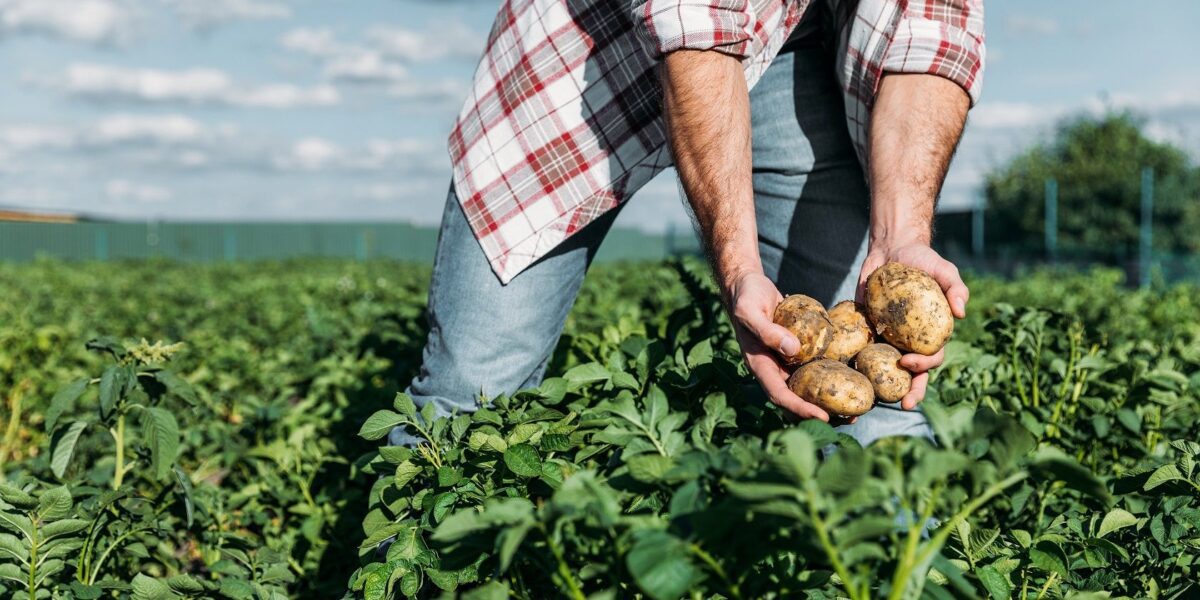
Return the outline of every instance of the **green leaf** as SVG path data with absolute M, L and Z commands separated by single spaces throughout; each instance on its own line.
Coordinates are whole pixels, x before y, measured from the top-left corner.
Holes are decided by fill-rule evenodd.
M 979 579 L 983 586 L 994 600 L 1009 600 L 1012 596 L 1012 589 L 1011 585 L 1005 576 L 1001 575 L 995 568 L 989 565 L 981 567 L 975 570 L 975 574 Z
M 197 579 L 185 574 L 179 574 L 170 577 L 165 581 L 169 588 L 182 594 L 198 594 L 206 591 L 203 586 Z
M 5 483 L 0 483 L 0 499 L 16 508 L 20 510 L 26 510 L 31 509 L 37 506 L 38 502 L 36 498 L 30 494 L 12 485 Z
M 1102 538 L 1109 533 L 1129 526 L 1135 525 L 1138 521 L 1137 517 L 1125 510 L 1119 508 L 1115 508 L 1106 514 L 1101 523 L 1097 536 Z
M 595 362 L 591 362 L 573 367 L 564 374 L 563 378 L 573 385 L 577 386 L 593 382 L 608 380 L 611 376 L 610 372 L 601 364 Z
M 195 391 L 189 382 L 174 372 L 169 370 L 159 370 L 154 373 L 154 378 L 165 387 L 169 393 L 183 400 L 191 405 L 196 405 L 199 401 Z
M 409 395 L 405 393 L 397 393 L 394 399 L 393 406 L 398 413 L 410 419 L 415 419 L 418 412 L 415 404 Z
M 634 532 L 635 541 L 626 558 L 626 566 L 640 589 L 655 600 L 673 600 L 682 596 L 702 578 L 702 572 L 694 563 L 687 543 L 664 531 L 656 530 L 638 530 Z
M 492 581 L 482 586 L 463 593 L 460 600 L 507 600 L 509 596 L 509 588 L 504 582 L 496 581 Z
M 84 421 L 75 421 L 66 428 L 56 432 L 51 441 L 51 469 L 53 474 L 60 479 L 64 476 L 65 472 L 71 461 L 80 436 L 89 424 Z
M 444 465 L 438 469 L 438 487 L 450 487 L 455 485 L 461 481 L 463 477 L 462 471 L 449 465 Z
M 1047 572 L 1057 573 L 1063 579 L 1068 579 L 1068 573 L 1067 569 L 1068 559 L 1063 549 L 1057 544 L 1051 541 L 1044 540 L 1037 543 L 1029 552 L 1029 556 L 1032 563 L 1039 568 Z
M 497 554 L 500 560 L 500 573 L 506 572 L 511 564 L 512 560 L 528 532 L 532 529 L 532 524 L 521 524 L 506 528 L 499 533 L 496 540 L 496 548 Z
M 39 500 L 38 514 L 43 521 L 56 521 L 67 517 L 72 513 L 73 503 L 71 492 L 64 486 L 59 486 L 48 490 L 42 493 Z
M 180 443 L 180 435 L 177 422 L 173 414 L 168 410 L 157 407 L 149 407 L 144 410 L 143 423 L 145 444 L 150 448 L 151 460 L 155 478 L 159 480 L 165 479 L 170 473 L 176 459 Z
M 506 466 L 515 474 L 525 477 L 538 477 L 541 473 L 541 459 L 535 448 L 528 444 L 519 444 L 510 447 L 504 452 L 503 459 Z
M 1162 466 L 1155 470 L 1147 480 L 1143 487 L 1144 490 L 1148 491 L 1168 482 L 1182 480 L 1183 478 L 1177 466 L 1173 463 Z
M 661 480 L 663 476 L 674 464 L 671 458 L 656 453 L 652 454 L 643 454 L 631 457 L 626 462 L 630 474 L 635 480 L 647 483 L 653 483 Z
M 367 440 L 378 440 L 389 434 L 394 427 L 408 421 L 405 416 L 389 410 L 379 410 L 370 416 L 362 426 L 359 432 L 359 436 Z
M 72 581 L 70 585 L 71 592 L 73 593 L 76 600 L 96 600 L 102 597 L 104 590 L 101 586 L 87 585 L 77 581 Z
M 84 519 L 62 519 L 44 525 L 41 530 L 41 536 L 43 540 L 49 540 L 81 531 L 89 526 L 91 522 Z
M 704 338 L 699 343 L 692 347 L 688 353 L 686 361 L 689 368 L 694 369 L 698 366 L 711 363 L 713 359 L 714 354 L 710 338 Z
M 1106 502 L 1110 501 L 1110 496 L 1106 487 L 1092 472 L 1056 448 L 1044 448 L 1035 453 L 1033 463 L 1034 469 L 1044 475 L 1063 482 L 1069 487 Z
M 101 419 L 106 419 L 118 402 L 126 384 L 126 368 L 120 365 L 108 366 L 102 374 L 99 387 L 99 402 Z
M 8 533 L 0 533 L 0 560 L 8 559 L 15 560 L 27 563 L 29 556 L 28 548 L 22 542 L 20 538 Z
M 402 488 L 410 482 L 414 478 L 423 472 L 423 468 L 415 463 L 407 460 L 397 466 L 394 477 L 395 483 L 398 488 Z
M 80 378 L 59 389 L 51 400 L 49 408 L 45 412 L 44 419 L 46 430 L 53 431 L 59 417 L 63 414 L 73 409 L 75 403 L 86 389 L 90 381 L 88 378 Z
M 27 538 L 33 540 L 35 529 L 32 521 L 23 515 L 0 511 L 0 525 L 12 531 L 23 534 Z M 34 505 L 37 505 L 35 500 Z
M 132 597 L 136 600 L 170 600 L 181 597 L 172 591 L 168 585 L 156 579 L 148 577 L 139 573 L 132 579 Z

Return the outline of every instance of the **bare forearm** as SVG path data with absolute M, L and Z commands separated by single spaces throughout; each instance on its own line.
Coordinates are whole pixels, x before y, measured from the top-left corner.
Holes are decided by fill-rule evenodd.
M 873 244 L 886 242 L 892 245 L 914 243 L 927 245 L 931 242 L 932 222 L 936 200 L 965 123 L 970 100 L 962 88 L 947 79 L 932 75 L 891 74 L 884 77 L 873 109 L 870 136 L 871 236 Z
M 762 271 L 758 250 L 751 175 L 751 141 L 749 99 L 741 64 L 737 59 L 716 52 L 696 51 L 678 51 L 666 56 L 662 74 L 666 120 L 673 157 L 681 180 L 697 219 L 717 276 L 724 290 L 742 274 Z

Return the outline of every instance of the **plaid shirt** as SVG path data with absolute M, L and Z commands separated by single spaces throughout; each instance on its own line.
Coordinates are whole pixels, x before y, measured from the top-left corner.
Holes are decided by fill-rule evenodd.
M 503 0 L 467 99 L 449 139 L 455 189 L 470 225 L 499 279 L 506 283 L 575 232 L 625 200 L 671 163 L 661 108 L 662 94 L 654 67 L 664 54 L 680 49 L 714 50 L 740 58 L 751 87 L 766 69 L 813 0 Z M 974 104 L 980 92 L 984 57 L 983 0 L 860 0 L 853 15 L 839 33 L 837 75 L 844 91 L 847 126 L 864 165 L 870 110 L 883 73 L 929 73 L 945 77 L 965 88 Z M 820 0 L 836 5 L 845 0 Z

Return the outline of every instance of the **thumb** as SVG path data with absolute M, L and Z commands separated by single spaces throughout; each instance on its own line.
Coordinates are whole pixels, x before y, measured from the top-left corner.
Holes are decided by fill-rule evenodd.
M 764 316 L 760 316 L 743 321 L 747 330 L 765 346 L 776 350 L 785 357 L 792 357 L 800 351 L 800 343 L 798 338 L 788 329 L 775 323 Z

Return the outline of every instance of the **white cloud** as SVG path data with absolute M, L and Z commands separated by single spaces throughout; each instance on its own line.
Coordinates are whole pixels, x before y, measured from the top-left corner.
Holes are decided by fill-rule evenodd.
M 173 194 L 169 189 L 158 186 L 133 182 L 123 179 L 113 179 L 108 182 L 105 187 L 106 196 L 111 200 L 118 201 L 130 201 L 140 203 L 163 203 L 173 199 Z
M 340 103 L 340 96 L 336 88 L 329 85 L 302 87 L 291 84 L 274 84 L 258 85 L 235 82 L 226 72 L 216 69 L 200 68 L 175 71 L 130 68 L 86 63 L 71 64 L 62 78 L 43 82 L 73 97 L 106 102 L 114 101 L 252 107 L 281 109 L 308 106 L 330 106 Z
M 330 140 L 317 137 L 299 139 L 284 151 L 276 153 L 271 163 L 274 168 L 283 171 L 348 171 L 352 172 L 375 171 L 420 171 L 441 168 L 444 158 L 435 145 L 425 140 L 407 139 L 389 139 L 377 138 L 368 140 L 360 146 L 350 149 Z
M 213 135 L 208 128 L 191 118 L 183 115 L 118 115 L 102 118 L 85 131 L 83 138 L 90 145 L 107 145 L 131 143 L 152 143 L 172 145 L 199 142 Z
M 1008 28 L 1018 33 L 1024 34 L 1041 35 L 1053 35 L 1059 32 L 1059 25 L 1057 21 L 1051 18 L 1033 15 L 1015 15 L 1007 18 L 1005 23 Z
M 135 16 L 126 3 L 115 0 L 0 0 L 0 36 L 6 33 L 24 33 L 48 35 L 73 41 L 100 45 L 122 42 L 130 35 Z
M 206 30 L 234 21 L 287 19 L 292 16 L 292 10 L 286 3 L 274 1 L 256 0 L 165 0 L 174 10 L 187 26 L 195 29 Z
M 466 96 L 468 89 L 467 82 L 456 79 L 445 79 L 433 81 L 415 81 L 410 79 L 398 82 L 388 88 L 388 94 L 394 98 L 406 101 L 428 104 L 443 105 L 449 103 L 456 105 Z
M 311 57 L 320 64 L 324 75 L 331 79 L 366 84 L 410 85 L 415 88 L 429 83 L 408 79 L 405 65 L 454 58 L 474 58 L 479 55 L 485 37 L 461 25 L 452 24 L 426 32 L 390 27 L 374 27 L 367 31 L 362 42 L 343 42 L 328 28 L 298 28 L 283 34 L 279 43 L 285 48 Z M 436 86 L 445 86 L 439 81 Z
M 431 62 L 447 58 L 474 59 L 480 56 L 486 40 L 486 35 L 474 31 L 460 23 L 449 23 L 437 28 L 428 28 L 424 31 L 382 26 L 372 28 L 366 32 L 366 39 L 369 46 L 389 57 L 405 62 Z

